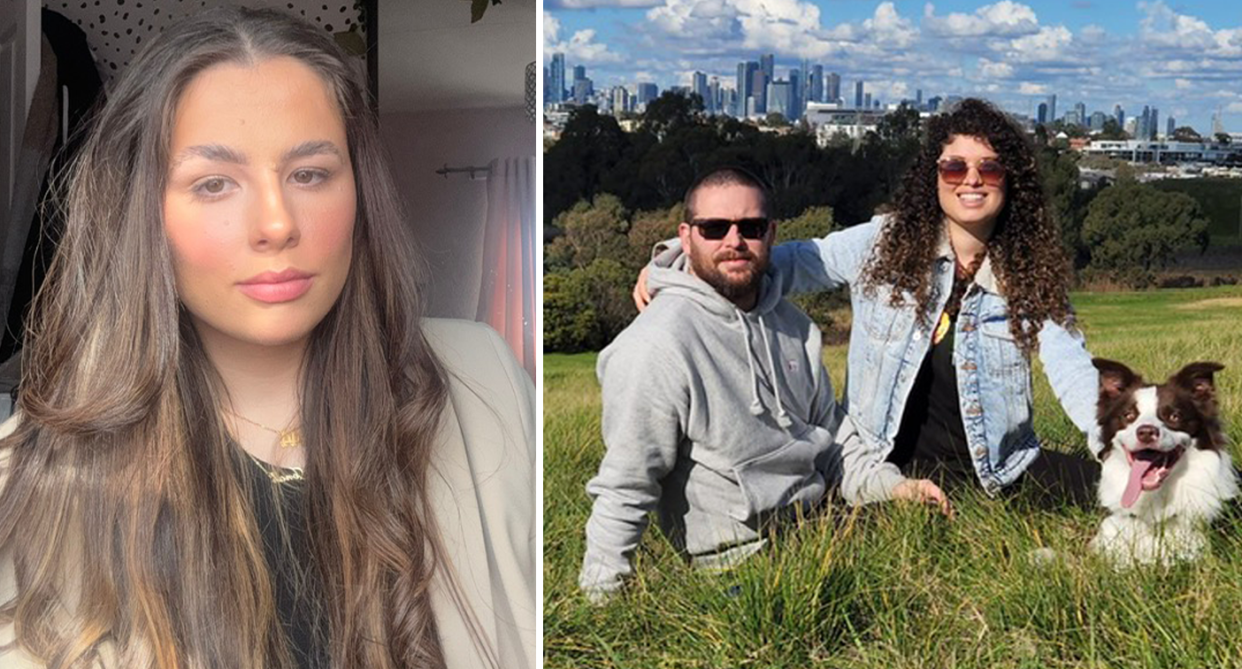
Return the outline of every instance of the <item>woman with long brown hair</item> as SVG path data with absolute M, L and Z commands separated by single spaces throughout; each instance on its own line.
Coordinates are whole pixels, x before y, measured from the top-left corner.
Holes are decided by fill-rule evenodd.
M 0 667 L 313 667 L 366 668 L 530 666 L 534 663 L 534 459 L 532 383 L 495 333 L 480 325 L 421 319 L 415 254 L 380 147 L 376 123 L 353 67 L 327 34 L 276 11 L 220 9 L 183 20 L 150 43 L 111 90 L 68 181 L 65 232 L 33 312 L 15 418 L 5 424 L 0 457 Z
M 1075 322 L 1068 295 L 1070 274 L 1039 178 L 1034 151 L 1023 132 L 1002 112 L 983 100 L 965 99 L 950 112 L 929 118 L 924 142 L 895 197 L 889 214 L 816 240 L 775 246 L 770 259 L 786 292 L 809 292 L 849 285 L 853 313 L 845 403 L 849 418 L 841 435 L 845 461 L 842 493 L 854 503 L 904 498 L 936 504 L 947 514 L 953 511 L 943 485 L 979 485 L 989 494 L 1020 487 L 1033 491 L 1033 499 L 1046 505 L 1093 504 L 1100 465 L 1084 458 L 1042 449 L 1032 428 L 1031 359 L 1038 353 L 1057 399 L 1093 449 L 1097 445 L 1095 416 L 1098 376 Z M 634 295 L 641 304 L 643 280 Z

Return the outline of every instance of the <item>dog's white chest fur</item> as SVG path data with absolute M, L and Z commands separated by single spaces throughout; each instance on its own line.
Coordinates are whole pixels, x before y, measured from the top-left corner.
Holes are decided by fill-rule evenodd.
M 1216 362 L 1192 362 L 1160 385 L 1145 383 L 1140 376 L 1121 363 L 1096 358 L 1095 363 L 1100 372 L 1101 389 L 1098 419 L 1105 441 L 1098 500 L 1110 512 L 1090 545 L 1117 565 L 1168 563 L 1198 558 L 1208 548 L 1206 529 L 1222 510 L 1226 501 L 1239 495 L 1239 487 L 1218 419 L 1213 375 L 1224 367 Z

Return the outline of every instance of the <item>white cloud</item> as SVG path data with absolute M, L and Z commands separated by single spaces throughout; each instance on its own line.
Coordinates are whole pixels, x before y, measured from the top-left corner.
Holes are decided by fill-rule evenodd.
M 566 41 L 555 42 L 549 41 L 547 24 L 545 20 L 545 57 L 550 60 L 552 53 L 563 53 L 567 60 L 576 64 L 593 65 L 612 63 L 620 63 L 624 60 L 620 55 L 610 50 L 607 45 L 595 41 L 596 30 L 592 29 L 586 29 L 577 31 Z M 554 40 L 559 28 L 557 24 L 555 32 L 551 33 Z
M 779 55 L 811 58 L 876 56 L 913 45 L 919 32 L 912 22 L 900 15 L 892 2 L 884 2 L 877 6 L 872 16 L 856 24 L 844 23 L 829 27 L 822 26 L 820 8 L 804 0 L 666 0 L 665 4 L 649 10 L 646 16 L 649 25 L 662 35 L 681 43 L 723 45 L 742 51 L 775 53 Z
M 1213 31 L 1205 21 L 1189 15 L 1178 14 L 1161 0 L 1154 2 L 1140 2 L 1139 7 L 1146 15 L 1140 22 L 1139 34 L 1147 45 L 1175 51 L 1194 52 L 1216 57 L 1242 57 L 1242 28 Z
M 1009 64 L 1005 62 L 995 62 L 985 58 L 979 58 L 979 71 L 980 75 L 986 78 L 1008 78 L 1013 76 L 1014 72 L 1014 68 Z
M 1073 42 L 1073 34 L 1063 26 L 1043 27 L 1037 33 L 1013 39 L 1009 43 L 1006 50 L 1006 55 L 1010 60 L 1023 63 L 1053 62 L 1071 59 L 1068 49 Z
M 953 13 L 943 16 L 935 16 L 933 4 L 927 4 L 924 10 L 923 25 L 930 33 L 945 37 L 1014 37 L 1035 33 L 1039 28 L 1038 19 L 1035 13 L 1029 6 L 1008 0 L 1002 0 L 997 3 L 980 7 L 973 14 Z
M 1174 80 L 1175 87 L 1180 90 L 1187 90 L 1193 88 L 1193 83 L 1189 80 L 1182 78 L 1178 78 Z
M 544 10 L 543 14 L 544 44 L 555 44 L 558 38 L 560 27 L 560 21 L 554 16 Z
M 561 9 L 588 9 L 612 7 L 631 8 L 640 8 L 656 6 L 662 4 L 662 0 L 547 0 L 546 6 Z
M 911 21 L 900 16 L 892 2 L 883 2 L 877 7 L 873 17 L 864 21 L 862 27 L 865 32 L 870 33 L 872 39 L 882 48 L 906 48 L 917 38 L 918 32 Z
M 1030 82 L 1022 82 L 1019 87 L 1019 93 L 1023 95 L 1044 95 L 1048 94 L 1048 86 L 1044 84 L 1037 84 Z
M 1242 112 L 1242 102 L 1233 102 L 1228 105 L 1225 109 L 1226 112 L 1235 113 Z

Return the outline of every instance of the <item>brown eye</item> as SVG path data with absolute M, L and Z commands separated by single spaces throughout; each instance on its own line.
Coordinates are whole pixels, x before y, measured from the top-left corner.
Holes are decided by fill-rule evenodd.
M 212 178 L 203 183 L 203 190 L 210 194 L 218 194 L 224 191 L 225 185 L 224 179 Z
M 1139 413 L 1137 409 L 1133 407 L 1128 409 L 1124 415 L 1124 418 L 1128 421 L 1133 421 L 1138 418 Z
M 1181 421 L 1182 417 L 1181 413 L 1176 410 L 1172 410 L 1166 415 L 1166 420 L 1176 423 Z

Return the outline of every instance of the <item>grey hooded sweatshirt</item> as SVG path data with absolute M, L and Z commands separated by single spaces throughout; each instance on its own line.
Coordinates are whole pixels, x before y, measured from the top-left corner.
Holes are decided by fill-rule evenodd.
M 686 270 L 686 257 L 674 251 L 658 255 L 649 271 L 648 285 L 657 299 L 599 355 L 597 373 L 602 386 L 605 453 L 598 474 L 586 486 L 595 503 L 586 527 L 587 545 L 579 585 L 593 599 L 618 588 L 632 570 L 630 561 L 654 509 L 669 540 L 698 566 L 728 566 L 761 548 L 764 523 L 807 509 L 840 483 L 841 447 L 833 441 L 841 417 L 821 357 L 821 332 L 803 312 L 781 297 L 780 274 L 769 267 L 755 309 L 745 312 Z

